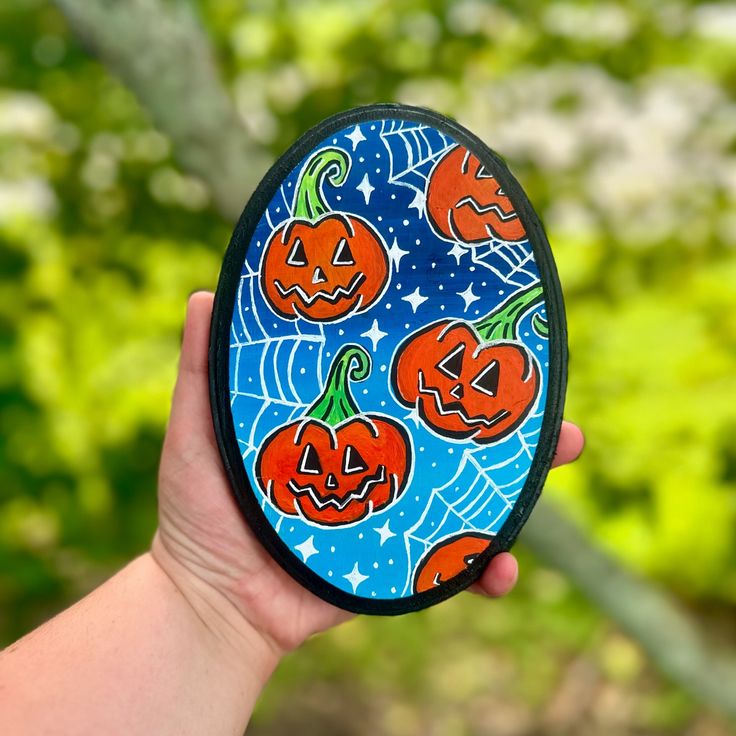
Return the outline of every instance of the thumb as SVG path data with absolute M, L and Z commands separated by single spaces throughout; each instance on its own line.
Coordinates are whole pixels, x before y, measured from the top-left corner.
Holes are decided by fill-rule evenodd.
M 215 443 L 210 409 L 209 390 L 208 357 L 209 335 L 214 296 L 211 292 L 200 291 L 193 294 L 188 301 L 177 380 L 172 402 L 171 415 L 168 434 L 202 436 L 203 431 Z

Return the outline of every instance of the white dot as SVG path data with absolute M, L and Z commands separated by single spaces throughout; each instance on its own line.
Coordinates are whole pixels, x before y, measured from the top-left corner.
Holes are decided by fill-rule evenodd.
M 380 154 L 378 151 L 375 155 L 375 156 L 377 159 L 380 158 Z
M 368 394 L 368 389 L 365 389 L 365 387 L 362 391 L 363 394 L 366 395 Z
M 373 568 L 376 569 L 378 569 L 379 565 L 378 562 L 374 562 L 373 564 Z
M 420 446 L 419 450 L 420 452 L 424 452 L 425 448 L 422 446 Z
M 443 284 L 439 284 L 438 286 L 438 290 L 442 291 L 444 289 L 444 285 Z
M 363 539 L 364 537 L 363 533 L 361 533 L 363 532 L 359 533 L 358 537 L 359 539 Z
M 381 400 L 380 402 L 380 406 L 384 407 L 386 405 L 386 401 L 385 400 Z
M 365 161 L 364 157 L 360 156 L 362 157 L 359 157 L 359 162 L 363 163 Z
M 454 452 L 454 448 L 450 447 L 449 449 L 448 447 L 448 454 L 453 454 Z
M 382 221 L 383 219 L 384 218 L 380 215 L 378 215 L 377 218 L 378 221 Z
M 239 427 L 242 428 L 244 427 L 244 423 L 240 422 L 242 423 L 239 423 Z
M 393 559 L 389 559 L 388 562 L 389 565 L 393 565 L 394 564 L 394 560 Z
M 404 219 L 402 222 L 402 223 L 404 226 L 408 226 L 409 225 L 409 221 L 408 219 Z
M 330 552 L 333 553 L 335 552 L 336 548 L 333 546 L 330 547 Z
M 396 199 L 396 195 L 394 194 L 392 194 L 391 197 L 391 199 Z
M 421 240 L 420 239 L 416 239 L 415 242 L 416 245 L 420 245 L 421 244 Z
M 543 350 L 543 346 L 541 344 L 537 345 L 537 351 L 541 351 Z
M 304 375 L 306 373 L 306 369 L 303 367 L 301 367 L 300 370 L 300 374 Z
M 394 232 L 394 228 L 393 227 L 389 227 L 388 230 L 391 234 L 392 233 Z
M 380 371 L 382 372 L 386 372 L 387 368 L 386 364 L 382 364 L 380 367 Z
M 395 594 L 396 593 L 396 589 L 395 587 L 391 587 L 391 593 Z
M 331 570 L 329 570 L 327 574 L 328 574 L 328 577 L 332 577 L 333 575 L 333 571 Z
M 391 303 L 387 303 L 385 306 L 386 309 L 389 310 L 391 309 Z

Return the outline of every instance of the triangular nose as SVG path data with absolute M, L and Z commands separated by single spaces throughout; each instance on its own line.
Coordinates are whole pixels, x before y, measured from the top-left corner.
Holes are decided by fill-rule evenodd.
M 460 400 L 464 397 L 464 389 L 462 384 L 457 384 L 454 388 L 449 391 L 450 395 L 451 395 L 457 399 Z
M 336 476 L 330 472 L 327 477 L 325 483 L 326 488 L 333 490 L 337 489 L 339 486 Z
M 315 284 L 323 283 L 327 281 L 327 277 L 321 267 L 317 266 L 313 272 L 312 283 Z

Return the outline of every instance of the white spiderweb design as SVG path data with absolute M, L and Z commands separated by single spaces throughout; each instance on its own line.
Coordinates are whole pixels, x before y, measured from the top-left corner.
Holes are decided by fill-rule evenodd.
M 517 501 L 526 480 L 529 467 L 539 438 L 542 413 L 538 407 L 536 413 L 518 430 L 501 442 L 490 446 L 463 449 L 455 475 L 444 484 L 431 490 L 429 502 L 421 516 L 404 534 L 407 568 L 407 577 L 403 595 L 409 595 L 417 562 L 439 543 L 460 533 L 481 531 L 494 535 L 499 531 Z M 506 457 L 501 462 L 493 462 L 493 457 Z M 531 423 L 535 428 L 528 428 Z
M 350 527 L 322 529 L 302 517 L 285 516 L 263 496 L 259 500 L 270 522 L 293 550 L 310 538 L 317 550 L 309 565 L 335 585 L 355 594 L 356 590 L 345 579 L 355 564 L 364 579 L 356 593 L 385 599 L 411 595 L 415 567 L 433 546 L 465 530 L 497 534 L 520 495 L 537 445 L 545 401 L 545 370 L 541 370 L 542 384 L 535 407 L 519 429 L 501 442 L 481 447 L 471 442 L 447 443 L 416 421 L 416 413 L 391 402 L 378 408 L 373 392 L 354 387 L 361 406 L 392 414 L 411 430 L 415 464 L 412 484 L 392 506 Z M 244 465 L 253 480 L 255 458 L 267 435 L 303 416 L 322 390 L 337 342 L 356 341 L 371 349 L 371 342 L 360 333 L 369 328 L 376 317 L 387 336 L 379 347 L 383 349 L 405 337 L 404 319 L 412 322 L 411 330 L 442 315 L 424 316 L 432 300 L 410 313 L 403 299 L 417 283 L 424 294 L 429 295 L 429 283 L 410 282 L 412 263 L 425 263 L 428 236 L 422 235 L 422 245 L 412 249 L 413 239 L 400 241 L 407 253 L 394 273 L 384 300 L 366 313 L 362 328 L 351 330 L 350 321 L 334 325 L 278 318 L 262 298 L 258 268 L 269 233 L 290 217 L 294 180 L 284 182 L 264 213 L 240 279 L 230 332 L 230 395 L 235 431 Z M 382 153 L 383 182 L 370 171 L 373 184 L 402 196 L 407 217 L 421 221 L 427 230 L 424 196 L 433 165 L 456 143 L 433 128 L 395 120 L 378 122 L 373 142 Z M 484 270 L 489 282 L 505 288 L 505 296 L 540 280 L 529 243 L 494 242 L 472 249 L 450 241 L 436 241 L 448 272 L 456 262 L 460 273 L 478 267 L 468 279 L 481 288 L 476 274 Z M 362 215 L 363 194 L 354 192 L 363 175 L 362 169 L 351 174 L 350 184 L 329 194 L 343 202 L 346 211 Z M 519 326 L 519 332 L 542 368 L 547 358 L 547 341 L 533 333 L 530 312 Z M 459 286 L 446 297 L 447 314 L 464 315 Z M 379 369 L 391 359 L 372 349 L 375 385 L 386 379 Z M 355 169 L 360 150 L 351 149 L 346 129 L 331 142 L 350 151 Z M 383 303 L 393 301 L 392 315 L 403 305 L 406 314 L 392 323 Z M 374 222 L 388 244 L 393 238 L 387 225 Z M 391 537 L 379 541 L 378 528 L 390 523 Z M 374 575 L 373 567 L 386 556 L 390 565 Z M 440 468 L 433 468 L 434 459 L 440 460 Z
M 421 217 L 424 207 L 428 180 L 434 166 L 441 157 L 456 145 L 452 139 L 433 128 L 419 124 L 408 124 L 395 120 L 383 120 L 381 127 L 381 139 L 387 151 L 390 164 L 389 183 L 411 189 L 416 194 L 410 207 L 416 207 Z M 523 287 L 531 284 L 538 279 L 534 266 L 533 254 L 528 241 L 510 242 L 492 238 L 487 243 L 472 247 L 457 241 L 452 251 L 459 263 L 462 249 L 467 249 L 474 264 L 491 271 L 502 281 L 510 286 Z
M 242 414 L 245 405 L 257 403 L 258 407 L 251 425 L 236 428 L 242 458 L 247 467 L 250 458 L 255 456 L 264 437 L 274 428 L 304 414 L 306 407 L 323 385 L 322 365 L 325 336 L 322 326 L 294 320 L 290 331 L 274 336 L 266 331 L 266 325 L 274 324 L 272 315 L 260 317 L 258 305 L 261 301 L 258 289 L 259 274 L 247 267 L 247 272 L 241 276 L 237 298 L 235 318 L 231 326 L 230 360 L 231 364 L 231 407 Z M 294 381 L 294 371 L 300 371 L 314 388 L 308 396 L 303 396 Z

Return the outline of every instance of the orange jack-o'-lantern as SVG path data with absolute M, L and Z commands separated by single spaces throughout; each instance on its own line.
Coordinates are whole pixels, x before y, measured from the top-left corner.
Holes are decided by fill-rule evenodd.
M 292 217 L 273 232 L 266 245 L 261 267 L 261 288 L 266 299 L 275 312 L 287 319 L 303 318 L 315 322 L 335 321 L 350 314 L 364 311 L 380 297 L 388 284 L 389 268 L 386 247 L 378 233 L 370 223 L 357 215 L 330 211 L 321 188 L 326 177 L 335 186 L 341 186 L 347 175 L 351 161 L 345 152 L 334 147 L 318 151 L 306 162 L 296 188 Z
M 442 585 L 462 572 L 474 562 L 491 544 L 493 537 L 489 535 L 476 532 L 460 533 L 443 541 L 431 548 L 427 554 L 421 559 L 414 573 L 414 592 L 419 593 L 431 590 Z
M 500 440 L 519 426 L 534 404 L 540 385 L 539 367 L 527 347 L 516 339 L 516 326 L 527 310 L 543 301 L 542 287 L 534 286 L 517 293 L 492 313 L 476 323 L 459 320 L 442 320 L 429 324 L 411 335 L 398 347 L 392 365 L 391 379 L 394 392 L 399 401 L 410 407 L 416 406 L 420 417 L 436 434 L 455 439 L 469 439 L 482 444 Z
M 283 513 L 300 515 L 311 521 L 325 525 L 340 525 L 354 522 L 389 505 L 402 493 L 410 474 L 412 455 L 408 432 L 398 421 L 386 416 L 361 413 L 350 391 L 349 380 L 364 380 L 370 372 L 370 358 L 362 347 L 349 345 L 342 348 L 332 363 L 324 391 L 303 418 L 276 430 L 267 437 L 257 458 L 255 473 L 262 490 Z
M 526 237 L 525 229 L 510 200 L 493 174 L 468 149 L 457 145 L 440 159 L 430 175 L 426 196 L 426 209 L 430 222 L 441 237 L 473 245 L 496 239 L 518 241 Z

